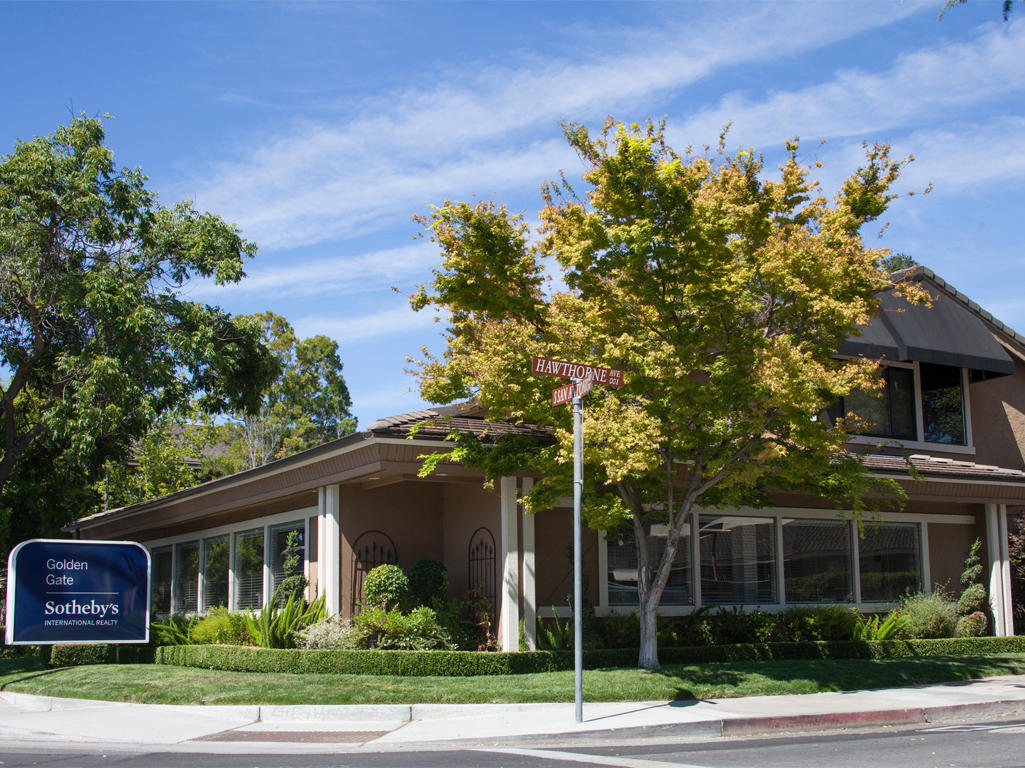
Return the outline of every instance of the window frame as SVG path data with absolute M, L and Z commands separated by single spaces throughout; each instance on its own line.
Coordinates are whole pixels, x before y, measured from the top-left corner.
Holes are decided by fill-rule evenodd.
M 223 525 L 191 531 L 187 533 L 142 542 L 150 552 L 168 546 L 172 547 L 172 613 L 177 613 L 177 592 L 180 545 L 194 541 L 198 543 L 207 538 L 223 535 L 229 536 L 229 606 L 235 605 L 235 533 L 261 528 L 264 530 L 264 571 L 265 575 L 264 582 L 263 606 L 267 605 L 271 596 L 268 592 L 269 582 L 269 567 L 267 561 L 267 553 L 270 529 L 277 526 L 302 520 L 305 527 L 304 541 L 308 542 L 310 534 L 310 518 L 317 515 L 317 507 L 303 507 L 269 516 L 254 518 L 228 525 Z M 303 574 L 310 579 L 310 555 L 308 545 L 303 560 Z M 198 611 L 201 616 L 205 611 L 204 607 Z
M 769 509 L 756 509 L 745 507 L 738 509 L 720 510 L 695 507 L 690 530 L 691 545 L 698 541 L 696 530 L 701 515 L 729 514 L 743 517 L 764 518 L 773 521 L 775 528 L 777 603 L 756 603 L 725 606 L 749 612 L 756 609 L 770 613 L 781 612 L 793 607 L 807 607 L 819 605 L 845 605 L 869 612 L 890 610 L 896 602 L 863 600 L 861 592 L 860 540 L 852 511 L 793 507 L 776 507 Z M 782 528 L 784 520 L 841 520 L 850 526 L 853 597 L 851 602 L 786 603 Z M 928 594 L 932 591 L 928 529 L 932 524 L 972 525 L 976 522 L 974 516 L 899 512 L 885 512 L 878 515 L 879 522 L 898 523 L 911 523 L 917 525 L 918 552 L 922 591 Z M 596 608 L 596 615 L 602 616 L 638 610 L 637 604 L 616 603 L 610 605 L 608 599 L 608 542 L 604 534 L 599 533 L 598 561 L 599 591 L 599 604 Z M 665 616 L 687 615 L 704 606 L 715 608 L 719 605 L 704 602 L 699 578 L 692 586 L 694 605 L 660 605 L 658 613 Z M 538 615 L 551 615 L 550 609 L 541 608 Z M 691 569 L 692 581 L 696 569 Z M 696 552 L 692 552 L 691 557 L 700 555 Z
M 961 445 L 926 441 L 924 437 L 924 420 L 920 365 L 917 361 L 911 362 L 897 362 L 881 361 L 882 367 L 893 367 L 913 369 L 914 409 L 916 439 L 912 440 L 890 437 L 863 435 L 848 435 L 848 443 L 863 445 L 881 445 L 899 447 L 925 451 L 933 451 L 971 455 L 976 455 L 972 431 L 971 404 L 968 369 L 959 367 L 960 372 L 965 434 L 965 444 Z

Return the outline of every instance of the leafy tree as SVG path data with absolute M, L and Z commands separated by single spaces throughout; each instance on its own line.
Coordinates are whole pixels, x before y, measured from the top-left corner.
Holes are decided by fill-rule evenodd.
M 546 509 L 572 489 L 571 410 L 549 405 L 554 380 L 529 373 L 532 354 L 625 370 L 623 389 L 594 388 L 585 408 L 585 515 L 588 526 L 617 536 L 631 532 L 637 548 L 641 667 L 657 668 L 656 613 L 684 528 L 698 507 L 771 506 L 774 490 L 810 492 L 860 512 L 864 499 L 901 496 L 894 483 L 869 478 L 858 458 L 845 453 L 845 420 L 831 425 L 814 416 L 854 389 L 877 390 L 881 384 L 873 361 L 835 359 L 839 344 L 878 309 L 875 291 L 892 286 L 881 264 L 888 252 L 865 248 L 858 231 L 885 211 L 905 161 L 891 160 L 887 146 L 868 147 L 866 161 L 829 202 L 798 159 L 798 141 L 792 141 L 778 181 L 763 179 L 763 160 L 753 150 L 726 154 L 722 136 L 717 149 L 679 154 L 665 143 L 663 125 L 626 126 L 609 122 L 597 137 L 578 124 L 564 125 L 565 136 L 585 163 L 586 197 L 579 196 L 566 179 L 543 187 L 547 204 L 540 214 L 542 239 L 534 245 L 523 219 L 492 203 L 447 202 L 419 219 L 442 250 L 442 267 L 410 299 L 416 310 L 433 305 L 450 313 L 447 347 L 439 359 L 425 350 L 417 369 L 423 397 L 436 403 L 474 397 L 494 417 L 552 428 L 556 444 L 545 446 L 521 437 L 450 435 L 456 447 L 446 456 L 484 469 L 491 479 L 526 468 L 542 477 L 524 503 L 529 510 Z M 560 264 L 566 289 L 546 293 L 542 256 Z M 647 534 L 656 522 L 667 527 L 666 543 L 658 559 L 647 547 Z M 425 459 L 424 473 L 438 461 Z
M 353 432 L 357 423 L 351 415 L 351 399 L 342 372 L 343 365 L 339 357 L 337 342 L 321 334 L 299 341 L 287 319 L 270 312 L 250 316 L 262 329 L 264 342 L 279 362 L 280 373 L 264 394 L 258 410 L 249 414 L 236 414 L 236 422 L 223 430 L 222 439 L 233 444 L 224 470 L 236 471 L 255 467 Z
M 113 508 L 130 505 L 196 485 L 200 478 L 199 473 L 202 455 L 216 439 L 217 428 L 212 422 L 194 409 L 186 409 L 184 413 L 178 411 L 162 414 L 156 418 L 144 435 L 134 443 L 128 461 L 107 462 L 105 475 L 98 488 L 104 498 L 103 508 Z
M 38 510 L 48 495 L 26 499 L 36 469 L 22 467 L 34 450 L 56 461 L 84 487 L 97 480 L 106 461 L 123 461 L 154 418 L 194 399 L 204 411 L 212 413 L 256 407 L 261 389 L 275 373 L 275 360 L 260 343 L 259 327 L 213 307 L 183 300 L 178 289 L 192 277 L 211 277 L 221 284 L 241 280 L 244 259 L 255 255 L 256 247 L 214 214 L 197 212 L 188 202 L 162 207 L 139 170 L 116 169 L 101 119 L 79 117 L 47 136 L 17 143 L 11 154 L 0 157 L 0 364 L 11 376 L 0 388 L 0 501 L 10 519 L 15 500 Z

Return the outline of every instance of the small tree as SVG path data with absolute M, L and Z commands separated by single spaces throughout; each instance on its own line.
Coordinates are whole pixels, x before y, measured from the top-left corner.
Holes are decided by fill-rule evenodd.
M 964 617 L 977 612 L 987 612 L 989 607 L 987 591 L 981 579 L 984 570 L 979 553 L 981 546 L 981 540 L 977 538 L 971 545 L 964 562 L 964 568 L 960 578 L 962 591 L 957 602 L 957 612 L 959 616 Z
M 657 668 L 656 616 L 683 530 L 697 507 L 767 506 L 775 489 L 811 492 L 859 511 L 869 489 L 899 493 L 895 483 L 870 479 L 859 460 L 843 451 L 849 419 L 831 425 L 815 416 L 852 389 L 877 390 L 881 385 L 874 362 L 835 358 L 836 350 L 858 325 L 866 325 L 879 305 L 875 292 L 893 286 L 880 265 L 889 252 L 864 247 L 859 230 L 882 214 L 894 196 L 889 190 L 905 162 L 892 160 L 887 147 L 875 145 L 830 203 L 798 159 L 798 141 L 789 142 L 779 181 L 764 179 L 762 157 L 750 150 L 727 154 L 722 136 L 717 150 L 678 153 L 666 144 L 662 125 L 626 126 L 609 121 L 597 137 L 580 125 L 566 124 L 565 135 L 585 165 L 586 195 L 578 195 L 566 179 L 545 186 L 540 243 L 532 243 L 524 220 L 491 203 L 445 203 L 419 219 L 442 250 L 442 267 L 410 300 L 417 310 L 434 304 L 451 318 L 442 358 L 427 353 L 417 367 L 423 397 L 435 403 L 474 397 L 493 417 L 550 427 L 556 443 L 548 446 L 517 436 L 452 434 L 456 447 L 447 457 L 483 468 L 491 480 L 525 468 L 543 477 L 523 503 L 531 510 L 548 508 L 572 489 L 572 439 L 570 410 L 549 404 L 553 380 L 530 375 L 530 356 L 542 355 L 625 370 L 627 383 L 620 391 L 597 387 L 588 397 L 585 415 L 585 513 L 588 526 L 616 534 L 631 531 L 637 548 L 641 667 Z M 547 290 L 544 256 L 561 266 L 565 290 Z M 668 531 L 662 554 L 656 558 L 646 545 L 651 524 Z M 441 459 L 434 455 L 424 464 L 426 473 Z

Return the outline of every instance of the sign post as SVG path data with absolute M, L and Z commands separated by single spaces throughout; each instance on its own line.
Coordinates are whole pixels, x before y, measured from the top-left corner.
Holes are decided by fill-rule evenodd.
M 574 452 L 573 486 L 574 492 L 573 524 L 574 574 L 573 604 L 574 622 L 575 715 L 577 723 L 583 722 L 582 701 L 583 697 L 582 674 L 583 631 L 582 624 L 582 502 L 583 478 L 583 396 L 592 390 L 594 384 L 598 383 L 618 389 L 624 385 L 623 371 L 534 356 L 532 360 L 532 372 L 536 374 L 572 379 L 571 383 L 557 388 L 552 392 L 552 405 L 556 406 L 572 401 L 573 412 Z
M 5 639 L 7 644 L 145 643 L 149 638 L 150 555 L 144 546 L 131 542 L 113 542 L 35 539 L 19 543 L 9 555 Z

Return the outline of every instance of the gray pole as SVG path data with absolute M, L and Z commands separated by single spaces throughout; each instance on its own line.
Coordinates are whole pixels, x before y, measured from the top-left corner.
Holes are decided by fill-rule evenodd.
M 582 662 L 582 562 L 581 558 L 582 546 L 581 538 L 582 518 L 581 508 L 583 479 L 583 453 L 582 398 L 577 389 L 581 381 L 574 381 L 573 413 L 574 433 L 574 502 L 573 523 L 574 561 L 574 596 L 573 600 L 574 630 L 575 705 L 576 723 L 583 723 Z

